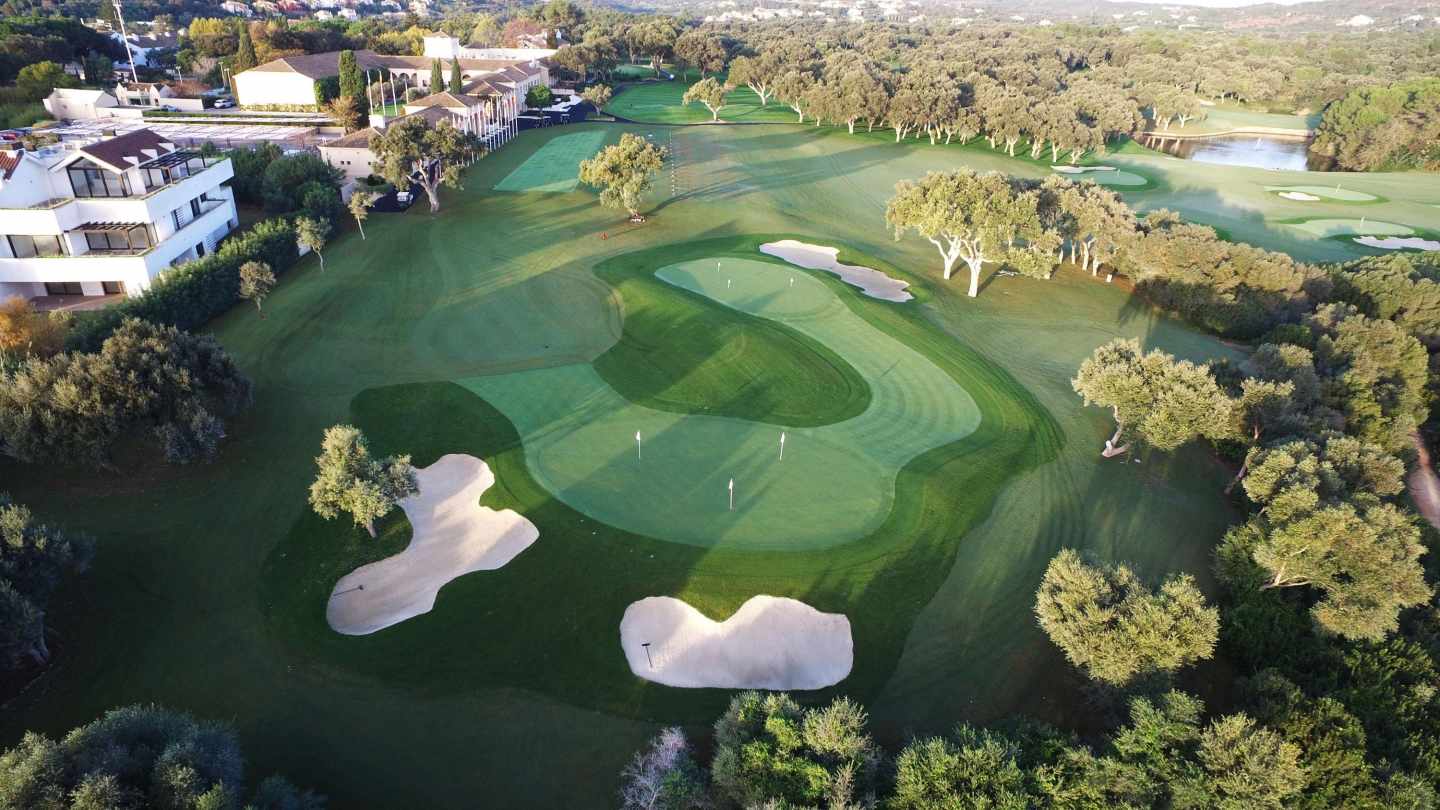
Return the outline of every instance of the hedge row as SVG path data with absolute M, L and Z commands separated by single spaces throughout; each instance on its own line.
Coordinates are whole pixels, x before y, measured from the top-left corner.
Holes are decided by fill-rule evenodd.
M 274 218 L 260 221 L 248 230 L 226 240 L 215 254 L 166 271 L 142 294 L 101 310 L 78 313 L 67 339 L 67 350 L 97 352 L 105 339 L 127 318 L 133 317 L 190 331 L 222 314 L 239 301 L 239 268 L 251 260 L 266 262 L 277 275 L 289 269 L 298 259 L 295 228 L 287 218 Z

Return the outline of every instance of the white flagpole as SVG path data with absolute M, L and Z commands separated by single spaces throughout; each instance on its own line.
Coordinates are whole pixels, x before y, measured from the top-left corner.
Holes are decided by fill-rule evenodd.
M 641 450 L 642 439 L 641 432 L 637 430 L 635 434 L 635 439 L 637 446 L 637 460 L 641 460 L 642 456 L 642 448 Z
M 786 437 L 786 433 L 782 431 L 779 442 L 779 460 L 783 462 L 783 456 L 785 445 Z
M 729 509 L 733 512 L 734 506 L 734 479 L 730 478 L 728 486 L 729 494 Z

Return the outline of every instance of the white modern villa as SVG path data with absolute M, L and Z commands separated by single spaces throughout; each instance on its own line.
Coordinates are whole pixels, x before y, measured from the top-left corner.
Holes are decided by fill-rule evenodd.
M 0 151 L 0 297 L 100 296 L 141 293 L 168 268 L 213 253 L 218 241 L 238 225 L 232 190 L 223 183 L 234 175 L 228 158 L 204 158 L 197 152 L 180 149 L 149 130 L 139 130 L 90 142 L 67 142 L 36 151 Z

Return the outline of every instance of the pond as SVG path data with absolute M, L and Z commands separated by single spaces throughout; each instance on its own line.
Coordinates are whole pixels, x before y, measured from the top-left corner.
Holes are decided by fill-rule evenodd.
M 1272 136 L 1227 135 L 1201 138 L 1179 139 L 1166 139 L 1162 136 L 1146 136 L 1145 145 L 1174 156 L 1206 163 L 1295 171 L 1322 171 L 1328 168 L 1329 159 L 1309 152 L 1310 139 Z

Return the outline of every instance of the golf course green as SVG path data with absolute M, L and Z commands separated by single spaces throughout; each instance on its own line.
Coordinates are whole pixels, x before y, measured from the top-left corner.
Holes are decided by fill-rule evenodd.
M 1110 416 L 1081 404 L 1069 381 L 1098 344 L 1128 336 L 1186 359 L 1239 358 L 1244 352 L 1153 310 L 1121 288 L 1067 267 L 1048 280 L 986 274 L 978 298 L 941 279 L 935 248 L 920 238 L 893 239 L 883 211 L 897 181 L 964 166 L 1042 178 L 1049 164 L 1012 159 L 981 144 L 947 147 L 810 125 L 703 126 L 591 123 L 529 131 L 466 170 L 463 190 L 442 190 L 442 210 L 373 215 L 326 246 L 326 272 L 310 257 L 282 277 L 263 312 L 240 306 L 207 326 L 255 383 L 256 405 L 234 421 L 215 463 L 174 468 L 122 447 L 119 473 L 33 469 L 0 459 L 2 487 L 47 519 L 100 538 L 95 565 L 50 604 L 56 664 L 0 714 L 0 744 L 13 745 L 26 729 L 60 733 L 121 704 L 155 702 L 237 724 L 253 779 L 283 769 L 330 796 L 332 807 L 464 806 L 608 807 L 625 761 L 664 724 L 702 732 L 730 699 L 726 690 L 667 688 L 632 675 L 620 646 L 619 621 L 633 601 L 669 595 L 721 621 L 758 593 L 791 598 L 849 619 L 854 643 L 854 670 L 835 687 L 799 696 L 807 703 L 846 694 L 869 707 L 874 732 L 886 743 L 1022 713 L 1065 724 L 1077 719 L 1088 696 L 1033 619 L 1034 592 L 1048 561 L 1062 547 L 1128 562 L 1146 578 L 1186 571 L 1211 588 L 1211 550 L 1235 516 L 1223 489 L 1232 471 L 1200 447 L 1130 459 L 1100 459 Z M 367 636 L 341 636 L 325 623 L 326 601 L 340 576 L 407 547 L 411 527 L 400 509 L 383 519 L 375 540 L 346 520 L 322 521 L 305 499 L 324 428 L 344 421 L 362 428 L 376 453 L 409 453 L 418 467 L 455 452 L 482 458 L 496 476 L 481 504 L 516 511 L 539 528 L 539 540 L 502 568 L 460 576 L 441 589 L 433 610 Z M 1365 247 L 1283 224 L 1296 218 L 1350 219 L 1344 201 L 1288 202 L 1269 187 L 1335 184 L 1332 180 L 1126 153 L 1102 161 L 1157 182 L 1121 193 L 1140 209 L 1169 208 L 1247 241 L 1316 261 L 1367 255 Z M 674 157 L 643 205 L 649 221 L 635 225 L 548 166 L 583 157 L 627 131 L 672 147 Z M 908 282 L 915 300 L 897 304 L 870 298 L 827 272 L 803 270 L 758 250 L 782 238 L 839 248 L 839 259 Z M 1419 228 L 1437 197 L 1411 174 L 1345 175 L 1344 185 L 1384 200 L 1363 209 L 1379 220 Z M 1187 687 L 1205 693 L 1205 669 Z

